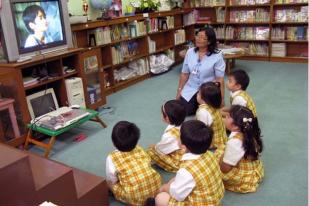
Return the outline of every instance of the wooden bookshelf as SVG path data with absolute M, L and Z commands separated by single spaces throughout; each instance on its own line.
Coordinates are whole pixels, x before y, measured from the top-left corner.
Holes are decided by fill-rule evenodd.
M 183 16 L 194 10 L 189 8 L 185 8 L 183 9 L 177 9 L 169 11 L 149 13 L 147 18 L 140 14 L 128 17 L 122 17 L 106 21 L 92 21 L 82 24 L 78 24 L 72 25 L 73 38 L 75 46 L 88 50 L 97 50 L 100 57 L 102 72 L 100 75 L 104 77 L 104 81 L 101 82 L 107 95 L 125 88 L 131 85 L 148 78 L 151 76 L 149 72 L 123 81 L 116 80 L 115 72 L 128 65 L 133 61 L 141 59 L 147 59 L 147 63 L 149 68 L 149 56 L 165 52 L 168 50 L 173 50 L 174 52 L 175 61 L 180 62 L 181 58 L 177 56 L 179 51 L 183 50 L 186 43 L 175 43 L 175 34 L 177 30 L 183 29 L 185 34 L 185 41 L 190 41 L 194 40 L 194 25 L 184 26 L 183 20 Z M 130 35 L 123 38 L 122 37 L 100 45 L 89 45 L 89 33 L 93 32 L 95 29 L 100 28 L 110 29 L 111 34 L 113 32 L 113 28 L 117 27 L 127 26 L 137 21 L 144 22 L 147 31 L 145 34 L 133 37 Z M 135 55 L 131 56 L 120 61 L 115 61 L 115 57 L 113 52 L 115 52 L 116 46 L 130 41 L 134 41 L 138 42 L 138 47 Z M 150 53 L 148 39 L 155 43 L 155 50 Z M 160 28 L 160 21 L 165 21 L 166 19 L 168 28 Z M 158 21 L 158 28 L 152 30 L 152 21 Z
M 221 9 L 225 11 L 225 15 L 224 22 L 217 23 L 217 18 L 216 11 L 219 7 L 216 5 L 217 1 L 210 2 L 212 1 L 197 0 L 193 0 L 186 3 L 185 5 L 189 10 L 189 8 L 198 10 L 200 16 L 204 17 L 206 16 L 210 18 L 210 25 L 215 28 L 223 28 L 225 31 L 227 27 L 239 28 L 243 27 L 248 28 L 265 27 L 269 28 L 269 37 L 262 40 L 254 39 L 240 39 L 234 36 L 232 37 L 222 36 L 217 40 L 221 43 L 234 45 L 238 43 L 251 43 L 262 46 L 267 46 L 267 54 L 263 56 L 253 55 L 248 54 L 242 59 L 255 60 L 279 61 L 296 62 L 304 62 L 308 61 L 308 57 L 303 57 L 303 55 L 308 55 L 308 40 L 306 36 L 308 25 L 307 19 L 305 20 L 299 19 L 300 13 L 305 10 L 305 6 L 308 6 L 308 2 L 299 2 L 295 3 L 288 0 L 284 1 L 278 0 L 270 0 L 267 2 L 246 0 L 224 0 L 225 5 L 221 5 Z M 274 34 L 274 29 L 281 28 L 286 31 L 291 27 L 299 28 L 300 32 L 305 37 L 296 37 L 293 39 L 288 38 L 286 33 L 283 40 L 272 39 L 272 35 Z M 286 57 L 272 57 L 272 43 L 284 43 L 286 50 Z M 241 14 L 246 14 L 251 15 L 256 14 L 257 11 L 262 12 L 260 11 L 268 12 L 269 14 L 267 19 L 258 19 L 254 16 L 249 17 L 249 21 L 243 17 L 247 15 L 238 15 L 239 20 L 234 20 L 232 16 L 235 12 Z M 276 17 L 278 10 L 280 14 L 288 13 L 285 21 L 280 19 L 282 21 L 277 21 L 278 16 Z M 196 28 L 204 26 L 204 23 L 195 23 Z M 196 4 L 200 4 L 197 7 Z M 223 31 L 219 29 L 218 31 Z

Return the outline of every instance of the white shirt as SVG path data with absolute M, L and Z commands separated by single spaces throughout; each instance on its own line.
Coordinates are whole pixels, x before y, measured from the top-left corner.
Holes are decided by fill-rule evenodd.
M 155 149 L 158 153 L 165 154 L 169 154 L 175 151 L 180 149 L 180 143 L 178 139 L 169 132 L 170 129 L 175 128 L 180 128 L 179 126 L 177 127 L 173 125 L 168 125 L 163 134 L 161 138 L 160 142 L 159 142 L 155 145 Z
M 192 191 L 196 185 L 196 183 L 192 175 L 186 169 L 182 168 L 180 168 L 177 172 L 175 178 L 175 180 L 171 183 L 169 193 L 172 197 L 178 201 L 182 201 L 186 199 L 186 198 Z M 181 160 L 194 160 L 200 158 L 201 155 L 199 155 L 191 153 L 188 153 L 184 154 Z
M 234 97 L 237 95 L 242 91 L 240 90 L 233 92 L 230 93 L 232 98 L 233 98 L 233 100 L 231 104 L 234 105 L 238 105 L 246 107 L 247 105 L 247 101 L 241 96 Z
M 236 166 L 238 162 L 242 159 L 245 153 L 245 151 L 243 147 L 243 143 L 241 140 L 234 138 L 233 137 L 238 133 L 236 132 L 232 132 L 229 137 L 229 140 L 227 141 L 225 150 L 223 158 L 223 162 L 232 166 Z
M 205 123 L 207 126 L 211 126 L 212 122 L 213 124 L 213 119 L 210 113 L 207 109 L 201 108 L 200 107 L 197 111 L 196 115 L 196 119 L 201 121 Z
M 118 182 L 117 171 L 115 166 L 110 156 L 109 154 L 106 160 L 106 177 L 107 181 L 113 182 L 111 183 L 114 184 L 117 182 Z

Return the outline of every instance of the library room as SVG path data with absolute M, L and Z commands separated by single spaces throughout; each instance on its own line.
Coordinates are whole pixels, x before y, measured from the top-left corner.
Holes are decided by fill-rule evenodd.
M 308 0 L 0 0 L 0 185 L 3 189 L 0 195 L 0 205 L 15 206 L 25 205 L 54 206 L 122 206 L 126 205 L 151 206 L 195 205 L 200 206 L 308 206 Z

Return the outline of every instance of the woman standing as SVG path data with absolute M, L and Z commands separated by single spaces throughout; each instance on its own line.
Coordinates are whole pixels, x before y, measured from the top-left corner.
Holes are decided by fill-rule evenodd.
M 177 92 L 176 99 L 180 99 L 186 106 L 186 111 L 187 115 L 193 115 L 197 111 L 198 105 L 196 98 L 199 88 L 203 83 L 212 81 L 219 82 L 220 84 L 222 99 L 222 106 L 224 101 L 224 83 L 225 63 L 223 58 L 223 54 L 217 48 L 217 44 L 216 35 L 213 29 L 209 27 L 198 29 L 195 38 L 195 47 L 191 48 L 187 51 L 183 65 L 182 71 L 180 75 L 178 88 Z

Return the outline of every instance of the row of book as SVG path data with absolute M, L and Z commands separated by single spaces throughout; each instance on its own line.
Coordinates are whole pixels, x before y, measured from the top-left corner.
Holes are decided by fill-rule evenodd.
M 174 41 L 175 45 L 181 44 L 185 42 L 186 40 L 185 30 L 183 29 L 178 29 L 180 30 L 176 30 L 174 34 Z
M 269 27 L 235 27 L 228 26 L 225 30 L 225 39 L 231 39 L 250 40 L 268 40 L 269 38 Z
M 232 11 L 230 13 L 230 22 L 268 22 L 270 17 L 269 10 L 261 8 L 258 8 L 254 10 L 250 10 Z
M 270 2 L 270 0 L 230 0 L 230 5 L 256 5 L 265 4 L 269 4 Z
M 308 20 L 308 6 L 303 6 L 299 9 L 301 10 L 295 9 L 285 9 L 275 10 L 275 21 L 278 22 L 307 22 Z
M 231 46 L 234 47 L 239 48 L 243 48 L 245 52 L 246 55 L 261 56 L 268 56 L 268 44 L 264 43 L 254 43 L 240 42 L 238 43 L 232 43 Z
M 215 6 L 224 6 L 225 4 L 225 0 L 191 0 L 190 2 L 190 6 L 193 7 L 200 7 Z
M 138 45 L 137 41 L 131 41 L 127 42 L 121 42 L 121 43 L 111 47 L 112 51 L 112 59 L 113 65 L 115 65 L 121 63 L 125 60 L 132 57 L 133 56 L 137 55 L 138 51 Z
M 299 26 L 295 27 L 274 27 L 272 30 L 272 39 L 275 40 L 308 40 L 308 32 L 307 34 L 308 27 L 306 26 Z
M 147 31 L 148 33 L 155 32 L 163 30 L 171 29 L 174 28 L 174 16 L 165 16 L 167 17 L 152 18 L 148 19 L 146 25 Z
M 275 2 L 278 4 L 287 4 L 292 3 L 290 4 L 297 3 L 308 3 L 308 0 L 276 0 Z
M 183 18 L 183 22 L 184 26 L 192 25 L 196 23 L 198 16 L 198 11 L 196 10 L 194 10 L 189 13 L 184 15 Z

